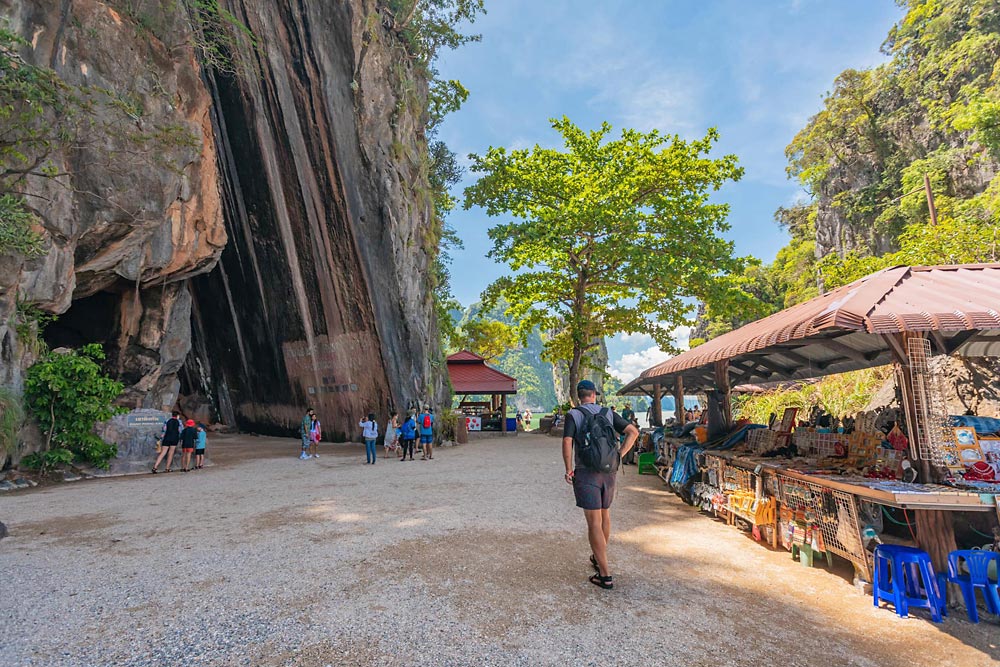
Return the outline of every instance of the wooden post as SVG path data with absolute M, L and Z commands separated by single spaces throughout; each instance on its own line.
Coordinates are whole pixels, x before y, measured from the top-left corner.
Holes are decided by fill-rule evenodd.
M 506 418 L 507 406 L 507 401 L 506 394 L 501 394 L 500 397 L 501 433 L 507 433 L 507 422 Z
M 721 407 L 724 425 L 727 433 L 731 431 L 733 424 L 731 398 L 731 390 L 728 373 L 729 371 L 729 364 L 728 360 L 721 360 L 714 363 L 714 371 L 716 387 L 722 395 L 722 403 Z
M 924 549 L 930 556 L 936 572 L 947 572 L 948 560 L 948 555 L 957 548 L 952 517 L 949 512 L 938 510 L 914 510 L 914 517 L 916 533 L 920 548 Z
M 937 220 L 936 210 L 933 193 L 931 187 L 929 176 L 925 173 L 923 176 L 924 183 L 924 187 L 929 207 L 930 223 L 932 226 L 936 226 Z
M 676 423 L 682 425 L 685 423 L 684 387 L 682 376 L 678 375 L 675 378 L 674 388 L 675 414 Z
M 658 383 L 653 384 L 653 397 L 652 412 L 653 426 L 663 426 L 662 415 L 662 407 L 661 403 L 662 399 L 662 386 Z

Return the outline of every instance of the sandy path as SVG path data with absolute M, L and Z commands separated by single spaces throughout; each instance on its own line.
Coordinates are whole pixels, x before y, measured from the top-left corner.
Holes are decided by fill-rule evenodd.
M 627 469 L 614 510 L 616 590 L 608 593 L 590 585 L 582 517 L 562 479 L 557 439 L 526 436 L 438 451 L 433 462 L 384 460 L 365 467 L 361 446 L 326 445 L 322 459 L 298 461 L 296 441 L 235 437 L 212 443 L 215 467 L 194 473 L 88 481 L 0 497 L 0 516 L 12 533 L 0 543 L 0 665 L 676 665 L 714 667 L 733 665 L 983 666 L 1000 663 L 1000 625 L 991 620 L 974 627 L 955 612 L 942 626 L 876 609 L 841 576 L 794 565 L 785 552 L 773 553 L 668 495 L 659 479 Z

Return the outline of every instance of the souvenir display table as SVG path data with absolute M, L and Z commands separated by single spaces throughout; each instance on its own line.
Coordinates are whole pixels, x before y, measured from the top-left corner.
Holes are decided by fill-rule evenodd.
M 769 429 L 754 429 L 745 442 L 729 450 L 704 449 L 687 439 L 663 438 L 661 477 L 683 495 L 690 488 L 690 501 L 734 524 L 739 520 L 749 525 L 760 540 L 795 551 L 804 550 L 810 553 L 835 554 L 852 562 L 864 579 L 871 582 L 872 564 L 865 529 L 873 512 L 878 514 L 880 505 L 902 509 L 918 522 L 922 512 L 997 511 L 1000 484 L 965 489 L 937 484 L 922 484 L 890 479 L 894 452 L 879 447 L 872 451 L 870 445 L 882 442 L 882 434 L 849 436 L 838 434 L 821 440 L 844 442 L 838 457 L 831 457 L 822 444 L 816 446 L 816 435 L 810 428 L 775 442 Z M 752 450 L 788 441 L 799 443 L 804 455 L 780 458 Z M 884 478 L 862 476 L 861 469 Z

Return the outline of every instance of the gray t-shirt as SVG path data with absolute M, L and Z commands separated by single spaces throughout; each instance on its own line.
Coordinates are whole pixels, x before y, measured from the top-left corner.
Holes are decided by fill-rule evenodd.
M 574 448 L 575 468 L 585 467 L 580 458 L 578 444 L 577 431 L 582 427 L 584 418 L 580 411 L 584 410 L 595 415 L 605 407 L 595 403 L 586 403 L 578 406 L 567 413 L 567 417 L 565 421 L 563 437 L 571 437 L 574 441 Z M 609 408 L 606 415 L 616 432 L 623 434 L 630 423 L 618 414 L 613 412 Z

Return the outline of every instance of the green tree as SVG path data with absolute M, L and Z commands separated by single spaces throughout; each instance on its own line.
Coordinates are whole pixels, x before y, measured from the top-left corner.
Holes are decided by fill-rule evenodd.
M 712 193 L 743 174 L 735 156 L 708 157 L 718 133 L 713 129 L 702 140 L 688 141 L 651 132 L 623 130 L 619 139 L 609 140 L 611 126 L 605 123 L 597 131 L 585 132 L 565 118 L 552 120 L 552 127 L 562 135 L 565 150 L 535 148 L 510 151 L 491 147 L 485 155 L 471 155 L 472 170 L 482 176 L 465 191 L 465 207 L 482 206 L 490 216 L 510 216 L 515 219 L 489 229 L 493 246 L 488 256 L 508 264 L 514 273 L 496 280 L 482 295 L 487 308 L 504 299 L 522 337 L 537 327 L 552 334 L 545 340 L 546 359 L 566 361 L 572 386 L 579 380 L 599 339 L 622 332 L 649 332 L 663 349 L 674 349 L 668 331 L 688 321 L 691 296 L 722 310 L 739 307 L 755 309 L 758 305 L 731 277 L 740 273 L 747 262 L 734 256 L 732 243 L 722 238 L 729 206 L 709 200 Z
M 79 349 L 65 352 L 51 352 L 29 368 L 25 378 L 25 401 L 29 410 L 38 421 L 46 435 L 46 449 L 52 449 L 53 444 L 101 467 L 107 467 L 108 461 L 116 455 L 116 447 L 103 442 L 93 431 L 95 424 L 125 411 L 111 403 L 123 392 L 124 386 L 106 375 L 99 364 L 106 357 L 100 344 L 88 344 Z
M 518 347 L 519 341 L 516 329 L 505 322 L 486 318 L 476 318 L 466 322 L 462 325 L 456 340 L 456 348 L 465 349 L 481 356 L 488 362 L 495 360 L 505 353 Z

